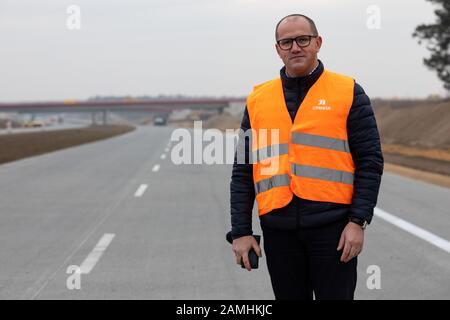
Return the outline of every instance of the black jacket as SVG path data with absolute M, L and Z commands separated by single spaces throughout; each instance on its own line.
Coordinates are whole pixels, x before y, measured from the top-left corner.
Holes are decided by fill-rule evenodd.
M 377 200 L 384 163 L 376 121 L 369 98 L 361 86 L 355 83 L 354 90 L 354 97 L 347 121 L 348 142 L 355 166 L 353 199 L 351 205 L 326 202 L 314 201 L 300 198 L 295 195 L 290 203 L 284 207 L 260 216 L 261 224 L 269 227 L 281 229 L 294 229 L 299 226 L 306 227 L 313 227 L 322 225 L 342 219 L 346 219 L 351 216 L 366 220 L 370 223 Z M 230 187 L 230 191 L 232 235 L 233 239 L 252 234 L 252 211 L 255 198 L 252 165 L 249 161 L 249 142 L 245 139 L 246 164 L 238 164 L 236 154 L 233 166 Z M 324 66 L 320 60 L 319 65 L 310 75 L 296 78 L 287 78 L 284 66 L 280 72 L 286 104 L 290 115 L 293 120 L 300 105 L 310 88 L 323 72 Z M 250 129 L 250 124 L 248 112 L 246 107 L 241 125 L 243 131 Z

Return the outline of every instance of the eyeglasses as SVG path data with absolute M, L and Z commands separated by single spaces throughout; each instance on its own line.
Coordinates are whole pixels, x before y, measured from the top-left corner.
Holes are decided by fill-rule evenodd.
M 281 39 L 277 41 L 278 46 L 283 50 L 291 50 L 293 45 L 294 39 L 295 41 L 299 47 L 305 47 L 309 46 L 310 43 L 312 38 L 315 38 L 319 36 L 315 35 L 302 35 L 295 38 L 289 38 Z

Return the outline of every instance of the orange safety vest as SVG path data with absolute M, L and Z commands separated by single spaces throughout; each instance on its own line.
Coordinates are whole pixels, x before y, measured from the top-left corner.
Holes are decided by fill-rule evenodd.
M 280 77 L 255 87 L 246 102 L 252 130 L 252 157 L 254 182 L 259 215 L 265 214 L 275 209 L 284 207 L 290 202 L 294 194 L 303 199 L 348 204 L 352 202 L 353 188 L 353 180 L 355 168 L 348 144 L 347 133 L 347 118 L 353 101 L 354 89 L 354 79 L 325 70 L 309 90 L 298 110 L 293 124 L 287 109 Z

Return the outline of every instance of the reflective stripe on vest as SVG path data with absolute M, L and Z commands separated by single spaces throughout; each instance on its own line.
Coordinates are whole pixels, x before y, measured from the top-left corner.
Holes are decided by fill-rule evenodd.
M 298 132 L 292 132 L 292 143 L 297 144 L 316 147 L 329 149 L 339 151 L 350 153 L 350 149 L 348 143 L 348 141 L 344 140 L 331 138 L 322 136 L 304 133 Z
M 269 190 L 275 187 L 285 186 L 289 186 L 290 184 L 290 178 L 288 174 L 284 174 L 280 175 L 276 175 L 271 177 L 267 179 L 262 180 L 255 184 L 255 190 L 256 194 L 258 194 Z
M 252 152 L 254 153 L 253 154 L 252 163 L 258 162 L 272 157 L 281 155 L 286 154 L 288 154 L 288 144 L 277 144 L 271 146 L 265 147 Z
M 325 180 L 333 182 L 337 182 L 347 184 L 353 184 L 354 176 L 351 172 L 344 171 L 318 167 L 312 166 L 294 164 L 294 162 L 291 167 L 292 174 L 297 176 Z

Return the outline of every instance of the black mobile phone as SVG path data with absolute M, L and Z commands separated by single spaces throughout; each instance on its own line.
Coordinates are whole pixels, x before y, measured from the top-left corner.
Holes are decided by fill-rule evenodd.
M 259 263 L 259 257 L 256 253 L 254 249 L 250 249 L 248 256 L 251 268 L 254 269 L 258 269 Z M 260 242 L 260 235 L 253 235 L 253 236 L 256 240 L 259 246 Z M 241 268 L 245 268 L 245 266 L 243 262 L 243 258 L 241 258 Z
M 253 248 L 249 251 L 249 261 L 252 269 L 258 269 L 259 263 L 259 258 Z M 233 240 L 231 235 L 231 231 L 227 233 L 226 238 L 229 243 L 232 244 Z M 258 244 L 259 246 L 261 237 L 260 235 L 253 235 L 253 236 L 256 240 Z M 243 261 L 243 259 L 241 259 L 241 267 L 244 268 L 245 268 Z

